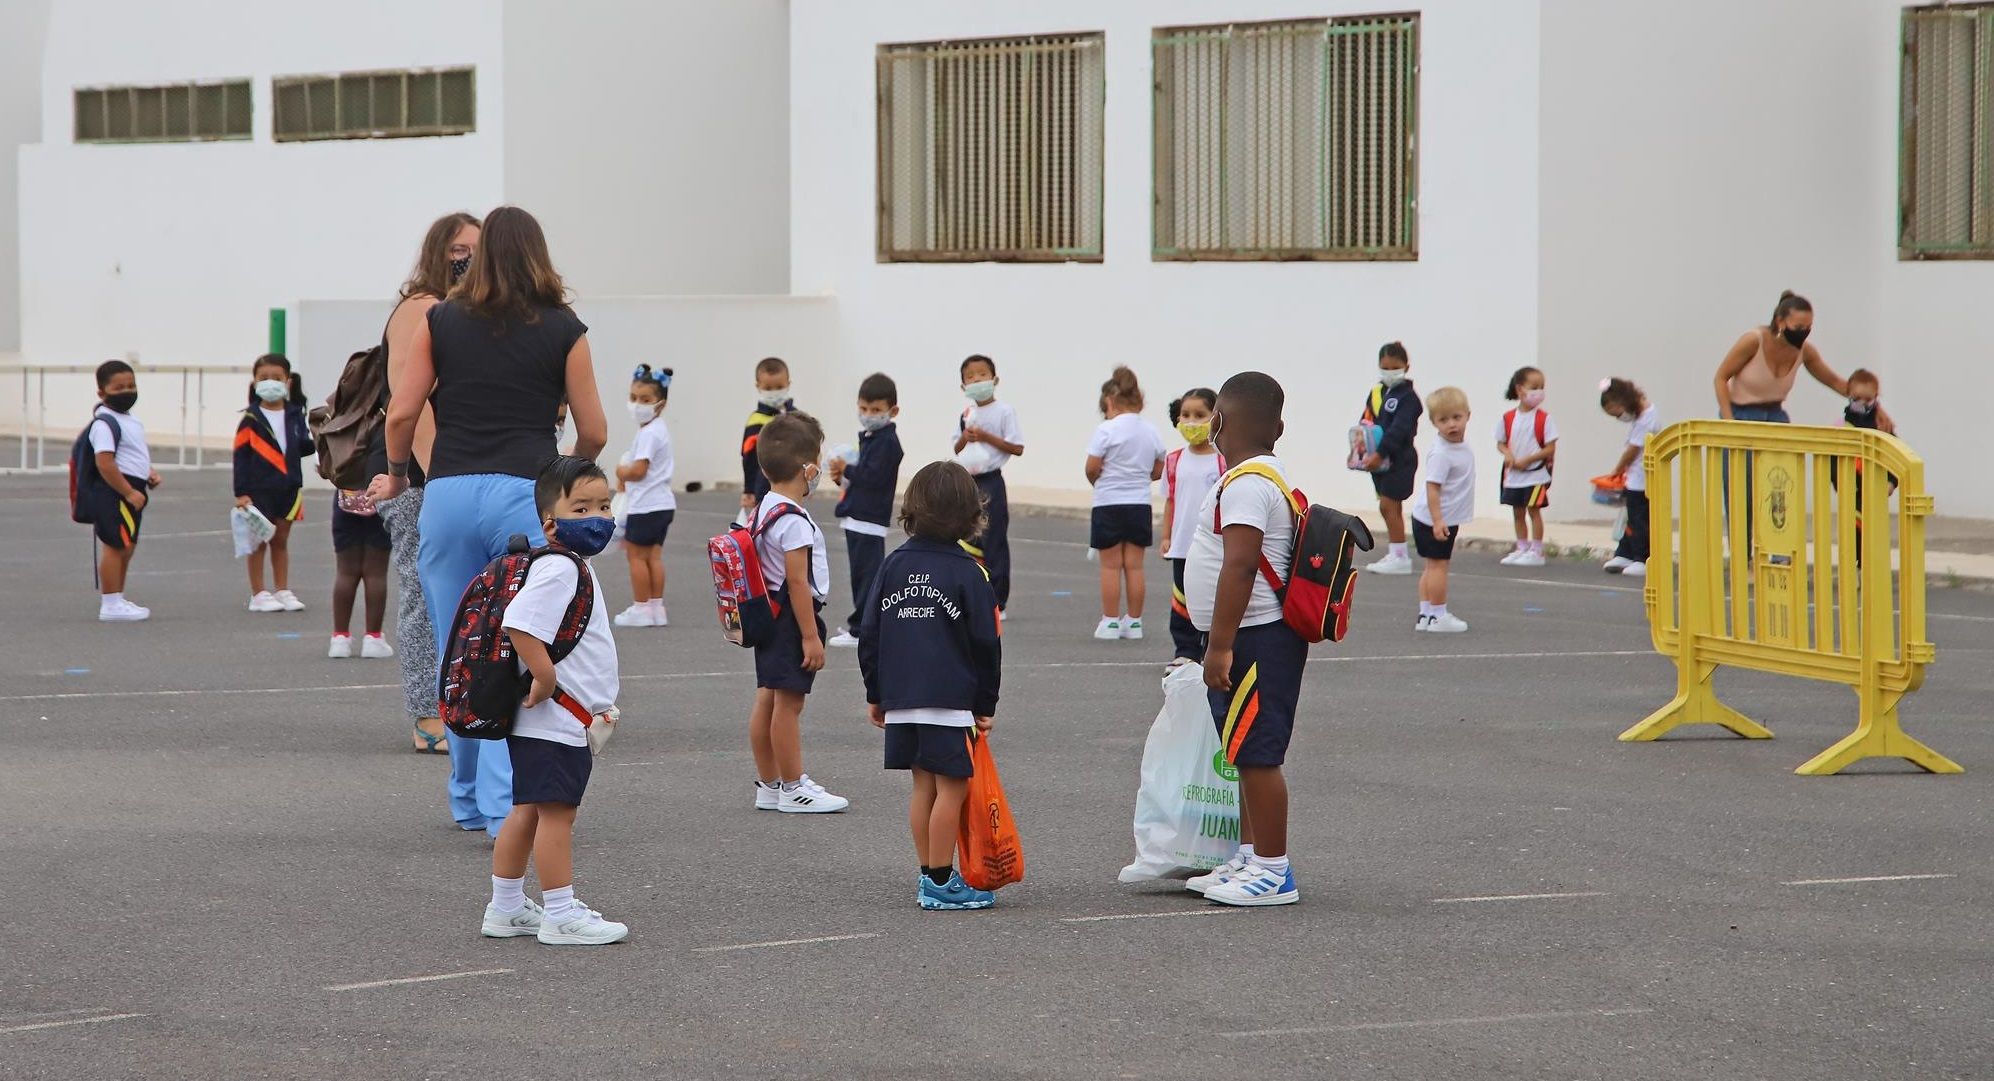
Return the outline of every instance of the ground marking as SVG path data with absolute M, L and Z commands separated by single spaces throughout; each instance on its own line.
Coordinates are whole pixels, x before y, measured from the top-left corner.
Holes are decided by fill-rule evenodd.
M 1603 1017 L 1615 1017 L 1652 1014 L 1654 1010 L 1645 1008 L 1607 1008 L 1585 1010 L 1399 1021 L 1224 1032 L 1223 1036 L 1257 1038 L 1283 1036 L 1396 1030 L 1426 1027 L 1444 1027 Z
M 69 1026 L 93 1024 L 141 1017 L 146 1015 L 138 1013 L 122 1013 L 108 1015 L 42 1022 L 4 1027 L 0 1027 L 0 1034 L 18 1033 L 50 1029 Z
M 510 974 L 515 970 L 508 968 L 497 968 L 432 975 L 398 978 L 349 984 L 326 986 L 323 990 L 330 992 L 339 992 L 399 985 L 417 984 L 488 975 Z
M 692 953 L 715 953 L 788 946 L 850 941 L 884 937 L 878 933 L 853 934 L 786 940 L 780 940 L 730 945 L 695 948 Z
M 1058 921 L 1064 923 L 1081 923 L 1160 918 L 1208 916 L 1232 913 L 1232 908 L 1220 907 L 1218 908 L 1192 909 L 1180 911 L 1173 911 L 1063 918 Z
M 1445 904 L 1485 902 L 1498 902 L 1599 897 L 1611 895 L 1604 891 L 1571 892 L 1472 896 L 1432 899 L 1430 903 Z
M 1881 876 L 1868 876 L 1799 880 L 1782 882 L 1784 886 L 1809 886 L 1839 884 L 1949 879 L 1957 876 L 1950 873 L 1927 873 Z
M 209 531 L 201 531 L 154 533 L 150 532 L 144 533 L 142 540 L 154 540 L 224 536 L 232 536 L 232 530 L 211 530 Z

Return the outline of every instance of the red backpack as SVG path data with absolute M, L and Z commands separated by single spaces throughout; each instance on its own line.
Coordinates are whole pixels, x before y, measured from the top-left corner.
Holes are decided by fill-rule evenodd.
M 530 548 L 523 534 L 511 537 L 507 554 L 494 559 L 466 588 L 451 628 L 439 677 L 439 714 L 453 736 L 477 739 L 505 739 L 510 733 L 531 681 L 520 669 L 517 656 L 502 623 L 508 604 L 524 585 L 532 562 L 544 557 L 559 556 L 574 560 L 579 573 L 576 593 L 547 652 L 556 664 L 571 653 L 585 633 L 594 609 L 594 581 L 581 557 L 558 545 Z M 558 688 L 554 699 L 588 727 L 588 711 Z
M 771 641 L 783 609 L 780 600 L 768 590 L 756 542 L 759 535 L 783 515 L 805 513 L 794 503 L 782 502 L 762 520 L 759 509 L 746 525 L 737 525 L 710 540 L 708 546 L 717 610 L 724 638 L 737 645 L 750 648 Z
M 1547 428 L 1547 413 L 1542 407 L 1534 411 L 1534 436 L 1539 448 L 1543 449 Z M 1514 427 L 1518 410 L 1512 409 L 1504 414 L 1504 445 L 1514 441 Z M 1541 463 L 1548 473 L 1553 467 L 1552 462 L 1548 461 Z M 1503 470 L 1505 482 L 1508 470 Z
M 1355 551 L 1370 551 L 1375 542 L 1362 520 L 1325 506 L 1310 504 L 1302 492 L 1288 486 L 1275 469 L 1263 463 L 1248 462 L 1228 471 L 1219 481 L 1219 496 L 1215 498 L 1214 531 L 1222 534 L 1221 506 L 1224 488 L 1233 480 L 1246 475 L 1260 476 L 1276 485 L 1288 500 L 1295 515 L 1293 556 L 1285 580 L 1263 554 L 1260 560 L 1260 571 L 1281 603 L 1284 622 L 1307 642 L 1340 642 L 1348 632 L 1356 578 Z

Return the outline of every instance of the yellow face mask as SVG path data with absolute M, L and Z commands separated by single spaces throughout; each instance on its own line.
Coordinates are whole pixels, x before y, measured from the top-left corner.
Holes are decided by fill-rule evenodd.
M 1210 422 L 1185 422 L 1177 424 L 1177 431 L 1186 442 L 1193 445 L 1204 445 L 1210 441 Z

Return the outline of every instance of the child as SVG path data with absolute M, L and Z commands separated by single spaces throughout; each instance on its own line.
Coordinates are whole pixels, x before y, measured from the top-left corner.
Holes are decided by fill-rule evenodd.
M 1241 790 L 1239 851 L 1212 872 L 1189 880 L 1187 887 L 1214 902 L 1236 906 L 1283 905 L 1300 899 L 1287 851 L 1288 797 L 1282 767 L 1293 727 L 1308 650 L 1307 642 L 1283 621 L 1281 601 L 1260 571 L 1263 562 L 1285 570 L 1293 557 L 1295 514 L 1285 487 L 1257 474 L 1236 472 L 1246 465 L 1260 465 L 1286 476 L 1273 448 L 1283 432 L 1284 391 L 1272 377 L 1255 371 L 1231 376 L 1219 390 L 1210 436 L 1230 470 L 1206 495 L 1199 512 L 1185 574 L 1187 600 L 1193 624 L 1208 633 L 1204 680 L 1226 760 L 1237 768 Z
M 353 606 L 361 584 L 365 584 L 365 630 L 360 656 L 370 659 L 390 658 L 396 655 L 382 634 L 387 590 L 387 577 L 392 541 L 371 500 L 364 491 L 341 491 L 335 494 L 331 516 L 331 529 L 336 566 L 333 602 L 334 626 L 328 652 L 329 658 L 346 659 L 354 656 L 350 627 Z
M 1427 397 L 1426 412 L 1440 433 L 1426 462 L 1425 499 L 1416 501 L 1412 509 L 1414 546 L 1425 563 L 1419 584 L 1420 608 L 1415 631 L 1435 633 L 1463 633 L 1469 626 L 1447 610 L 1448 573 L 1459 527 L 1473 518 L 1475 475 L 1474 454 L 1464 441 L 1470 414 L 1466 393 L 1454 387 L 1443 387 Z
M 923 467 L 910 483 L 900 520 L 910 539 L 885 559 L 865 598 L 859 652 L 870 721 L 885 731 L 885 768 L 911 771 L 910 826 L 920 866 L 916 900 L 923 910 L 956 910 L 990 908 L 994 894 L 969 887 L 954 869 L 954 855 L 972 768 L 968 745 L 969 730 L 987 731 L 993 723 L 1001 679 L 1000 617 L 988 574 L 962 546 L 982 527 L 981 495 L 972 477 L 957 463 L 942 460 Z
M 234 437 L 234 492 L 238 509 L 252 506 L 276 527 L 273 537 L 248 555 L 246 563 L 252 594 L 247 607 L 253 613 L 305 610 L 305 606 L 288 587 L 289 558 L 288 541 L 293 523 L 302 518 L 303 458 L 316 452 L 303 409 L 294 402 L 291 363 L 281 355 L 267 354 L 254 361 L 249 406 L 243 412 Z M 265 590 L 263 554 L 267 550 L 276 592 Z
M 1659 429 L 1658 413 L 1645 394 L 1631 381 L 1613 377 L 1601 385 L 1600 406 L 1611 417 L 1629 424 L 1630 429 L 1621 454 L 1611 475 L 1624 478 L 1625 529 L 1612 556 L 1604 565 L 1604 571 L 1631 577 L 1645 577 L 1645 564 L 1650 554 L 1649 511 L 1643 455 L 1647 437 Z
M 828 644 L 843 648 L 856 647 L 865 598 L 881 563 L 900 467 L 904 454 L 896 429 L 897 387 L 892 378 L 876 372 L 860 384 L 857 401 L 859 432 L 857 461 L 849 465 L 839 456 L 830 462 L 831 481 L 844 489 L 834 514 L 840 520 L 845 536 L 854 609 Z
M 1120 365 L 1101 386 L 1101 410 L 1105 417 L 1088 444 L 1085 474 L 1094 490 L 1089 545 L 1098 555 L 1102 617 L 1093 634 L 1097 640 L 1142 639 L 1142 615 L 1146 601 L 1145 553 L 1152 541 L 1151 483 L 1162 475 L 1165 452 L 1158 434 L 1140 416 L 1145 400 L 1133 371 Z
M 986 523 L 979 552 L 989 570 L 1001 610 L 1007 607 L 1011 589 L 1007 489 L 1001 470 L 1010 458 L 1023 455 L 1022 433 L 1015 410 L 1008 404 L 995 400 L 999 381 L 992 358 L 978 354 L 965 359 L 958 370 L 963 392 L 973 404 L 960 417 L 953 451 L 975 478 L 985 502 Z
M 1166 493 L 1162 546 L 1172 569 L 1173 601 L 1169 625 L 1175 652 L 1169 668 L 1204 660 L 1203 639 L 1190 620 L 1184 592 L 1185 563 L 1195 534 L 1196 520 L 1206 494 L 1217 482 L 1223 464 L 1210 438 L 1210 420 L 1218 397 L 1214 390 L 1196 387 L 1169 404 L 1170 421 L 1187 445 L 1167 454 L 1164 470 Z
M 573 650 L 557 664 L 551 661 L 547 644 L 555 640 L 579 589 L 581 568 L 571 559 L 556 554 L 534 560 L 521 588 L 506 605 L 502 626 L 532 683 L 505 744 L 512 763 L 514 805 L 495 842 L 492 858 L 492 898 L 484 913 L 482 934 L 494 938 L 534 935 L 548 945 L 601 945 L 624 940 L 629 927 L 605 919 L 574 897 L 572 849 L 573 827 L 592 768 L 588 726 L 603 722 L 620 691 L 617 651 L 602 604 L 596 603 Z M 546 543 L 586 559 L 602 551 L 613 534 L 612 495 L 606 475 L 588 459 L 562 455 L 554 457 L 536 478 L 535 499 Z M 537 871 L 544 901 L 537 906 L 522 893 L 530 854 Z M 604 595 L 593 567 L 586 566 L 596 599 Z
M 757 403 L 749 415 L 745 426 L 741 447 L 743 490 L 740 503 L 741 512 L 737 520 L 743 524 L 769 491 L 769 483 L 762 471 L 756 453 L 760 434 L 768 423 L 777 416 L 791 412 L 795 408 L 789 394 L 790 374 L 786 361 L 776 357 L 767 357 L 758 362 L 755 368 Z
M 1843 421 L 1846 426 L 1879 431 L 1893 435 L 1897 432 L 1894 423 L 1880 405 L 1880 380 L 1873 372 L 1859 367 L 1848 376 L 1847 384 L 1848 403 L 1844 410 Z
M 135 370 L 125 361 L 110 360 L 97 367 L 96 380 L 101 404 L 94 412 L 89 428 L 94 463 L 106 489 L 96 489 L 89 512 L 95 533 L 104 548 L 99 564 L 100 598 L 100 622 L 133 622 L 148 619 L 151 611 L 128 600 L 123 591 L 140 532 L 149 489 L 159 487 L 162 478 L 152 465 L 143 424 L 129 414 L 138 398 Z
M 670 435 L 661 415 L 667 403 L 673 369 L 641 365 L 633 372 L 628 409 L 638 428 L 630 450 L 614 473 L 627 498 L 624 548 L 632 584 L 633 604 L 614 618 L 614 625 L 628 627 L 667 626 L 668 621 L 662 593 L 666 582 L 661 549 L 675 514 L 676 502 L 671 484 L 674 466 Z
M 1543 509 L 1547 504 L 1558 433 L 1555 424 L 1543 408 L 1545 380 L 1542 371 L 1526 365 L 1512 374 L 1504 398 L 1518 403 L 1518 408 L 1506 411 L 1496 430 L 1497 448 L 1504 462 L 1501 493 L 1501 504 L 1512 508 L 1517 547 L 1500 561 L 1503 565 L 1533 567 L 1545 566 Z
M 1415 443 L 1423 406 L 1408 376 L 1409 356 L 1401 342 L 1392 341 L 1379 348 L 1378 381 L 1366 396 L 1362 420 L 1381 429 L 1379 446 L 1361 464 L 1370 472 L 1389 539 L 1388 554 L 1366 566 L 1368 572 L 1402 577 L 1411 573 L 1403 505 L 1414 493 L 1419 458 Z
M 770 490 L 752 516 L 759 557 L 770 596 L 780 607 L 774 639 L 754 647 L 757 692 L 750 718 L 751 745 L 757 769 L 755 805 L 758 809 L 810 814 L 845 811 L 850 801 L 827 791 L 804 772 L 799 720 L 817 672 L 824 667 L 824 624 L 819 614 L 825 597 L 828 565 L 824 535 L 801 504 L 818 487 L 823 436 L 821 425 L 806 413 L 790 412 L 771 419 L 759 434 L 756 453 Z

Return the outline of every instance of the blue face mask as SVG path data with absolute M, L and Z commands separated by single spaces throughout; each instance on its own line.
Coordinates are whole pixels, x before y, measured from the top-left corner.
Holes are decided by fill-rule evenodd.
M 554 519 L 553 540 L 569 550 L 586 558 L 601 553 L 613 537 L 616 524 L 612 518 L 591 516 L 577 519 Z

